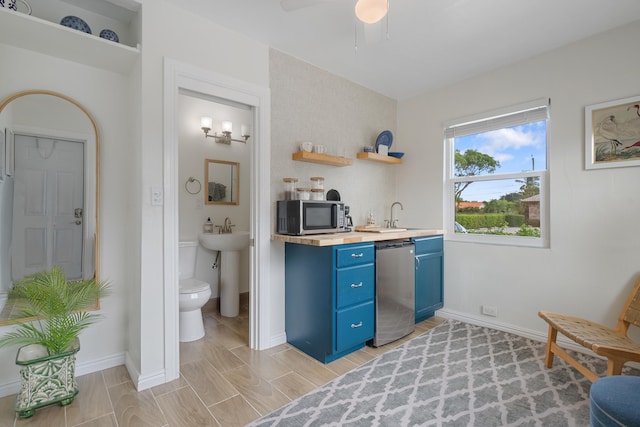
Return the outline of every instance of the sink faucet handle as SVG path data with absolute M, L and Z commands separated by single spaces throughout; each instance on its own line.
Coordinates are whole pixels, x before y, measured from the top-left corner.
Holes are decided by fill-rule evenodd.
M 385 228 L 389 228 L 390 224 L 390 220 L 384 220 Z

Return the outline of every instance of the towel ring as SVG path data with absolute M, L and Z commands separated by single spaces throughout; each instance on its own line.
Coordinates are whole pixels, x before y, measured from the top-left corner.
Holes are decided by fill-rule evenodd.
M 189 177 L 187 181 L 185 183 L 185 188 L 187 192 L 194 195 L 199 193 L 201 191 L 202 187 L 202 186 L 199 180 L 193 177 Z M 196 188 L 191 189 L 189 188 L 189 184 L 195 183 L 193 182 L 197 183 L 197 190 L 194 189 Z

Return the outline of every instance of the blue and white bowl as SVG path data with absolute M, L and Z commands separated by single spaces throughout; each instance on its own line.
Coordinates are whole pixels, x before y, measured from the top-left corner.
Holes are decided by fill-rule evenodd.
M 109 29 L 104 29 L 100 32 L 99 37 L 115 42 L 119 42 L 119 38 L 117 34 L 113 31 Z
M 84 32 L 90 34 L 92 34 L 91 30 L 87 23 L 80 18 L 75 16 L 67 16 L 61 19 L 60 24 L 64 26 Z

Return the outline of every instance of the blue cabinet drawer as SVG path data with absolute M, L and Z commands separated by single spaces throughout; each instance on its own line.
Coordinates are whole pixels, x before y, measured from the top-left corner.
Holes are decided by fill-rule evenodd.
M 435 236 L 418 238 L 413 239 L 415 246 L 415 253 L 419 254 L 431 252 L 441 252 L 443 249 L 443 235 L 439 235 Z
M 373 244 L 368 244 L 364 245 L 342 245 L 337 247 L 336 252 L 336 263 L 338 268 L 341 268 L 361 264 L 374 262 L 375 257 L 374 246 Z
M 374 299 L 375 287 L 375 269 L 372 264 L 367 265 L 345 268 L 337 270 L 337 286 L 336 307 L 340 308 Z
M 361 344 L 374 337 L 374 303 L 373 301 L 345 310 L 336 312 L 336 351 L 339 352 L 350 348 L 356 345 Z

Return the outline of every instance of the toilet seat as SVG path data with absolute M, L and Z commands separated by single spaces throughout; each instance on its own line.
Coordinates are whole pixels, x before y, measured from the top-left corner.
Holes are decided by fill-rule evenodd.
M 210 285 L 203 281 L 193 278 L 184 279 L 179 281 L 179 294 L 185 294 L 201 292 L 210 289 Z

